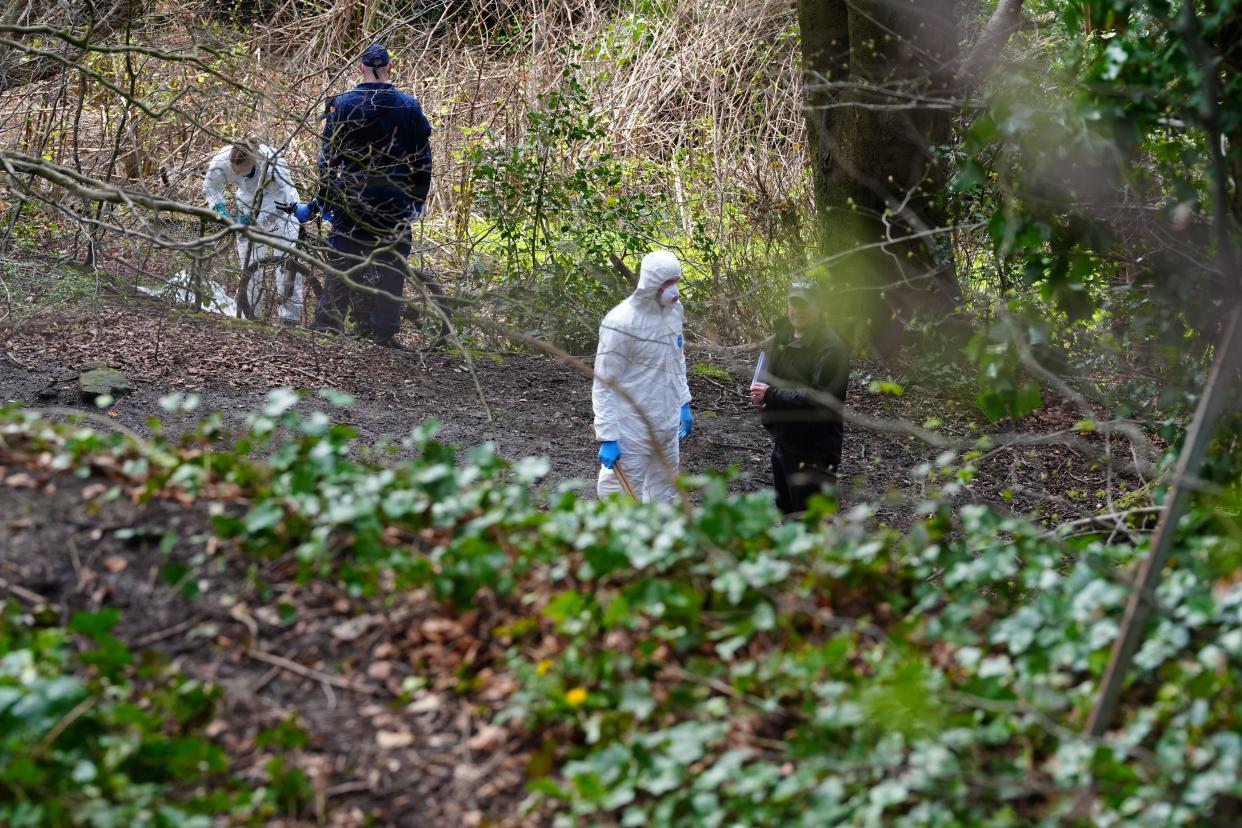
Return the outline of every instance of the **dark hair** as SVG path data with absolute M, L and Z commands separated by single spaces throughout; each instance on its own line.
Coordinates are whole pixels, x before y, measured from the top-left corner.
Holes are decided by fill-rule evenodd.
M 239 164 L 249 161 L 257 161 L 258 153 L 256 143 L 250 139 L 240 139 L 233 142 L 230 147 L 229 160 L 231 164 Z

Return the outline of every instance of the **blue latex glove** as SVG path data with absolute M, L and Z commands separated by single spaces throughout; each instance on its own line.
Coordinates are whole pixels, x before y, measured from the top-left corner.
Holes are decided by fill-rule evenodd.
M 693 432 L 694 420 L 688 401 L 680 408 L 680 426 L 678 434 L 679 438 L 684 439 L 690 436 Z
M 224 202 L 218 202 L 213 205 L 212 209 L 222 217 L 231 221 L 232 217 L 231 211 L 229 210 Z
M 318 204 L 315 200 L 306 203 L 298 204 L 294 212 L 294 216 L 301 224 L 312 220 L 319 211 Z
M 599 447 L 598 457 L 602 466 L 610 470 L 612 469 L 621 456 L 621 450 L 618 441 L 603 441 Z
M 234 220 L 235 222 L 244 226 L 248 226 L 252 224 L 252 218 L 248 215 L 234 215 Z

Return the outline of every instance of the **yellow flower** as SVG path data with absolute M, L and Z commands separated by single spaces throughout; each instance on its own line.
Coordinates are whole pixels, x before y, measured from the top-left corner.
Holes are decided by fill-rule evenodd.
M 588 694 L 586 689 L 582 687 L 576 687 L 565 693 L 565 701 L 572 707 L 576 707 L 581 705 L 587 700 Z
M 553 667 L 553 661 L 549 659 L 543 659 L 536 664 L 536 673 L 541 676 L 546 675 Z

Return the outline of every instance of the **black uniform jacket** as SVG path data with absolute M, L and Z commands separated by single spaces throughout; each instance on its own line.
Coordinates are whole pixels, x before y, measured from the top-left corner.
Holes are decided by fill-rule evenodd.
M 782 319 L 770 341 L 767 368 L 761 380 L 769 385 L 761 413 L 761 421 L 777 443 L 790 452 L 817 454 L 840 447 L 843 430 L 840 405 L 834 406 L 818 395 L 827 395 L 844 405 L 849 369 L 849 355 L 846 346 L 826 323 L 818 324 L 800 338 L 795 338 L 787 320 Z
M 410 220 L 411 208 L 425 203 L 431 182 L 432 154 L 430 143 L 431 128 L 416 98 L 387 83 L 367 82 L 333 98 L 326 115 L 320 159 L 321 187 L 318 197 L 325 211 L 331 213 L 335 230 L 364 232 L 395 227 Z

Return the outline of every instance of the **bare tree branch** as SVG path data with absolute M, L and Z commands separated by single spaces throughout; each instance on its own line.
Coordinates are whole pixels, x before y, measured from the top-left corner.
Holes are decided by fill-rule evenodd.
M 1021 26 L 1023 0 L 999 0 L 996 8 L 971 51 L 962 64 L 957 75 L 957 84 L 963 95 L 970 95 L 984 78 L 996 65 L 1000 60 L 1005 46 L 1012 35 Z

